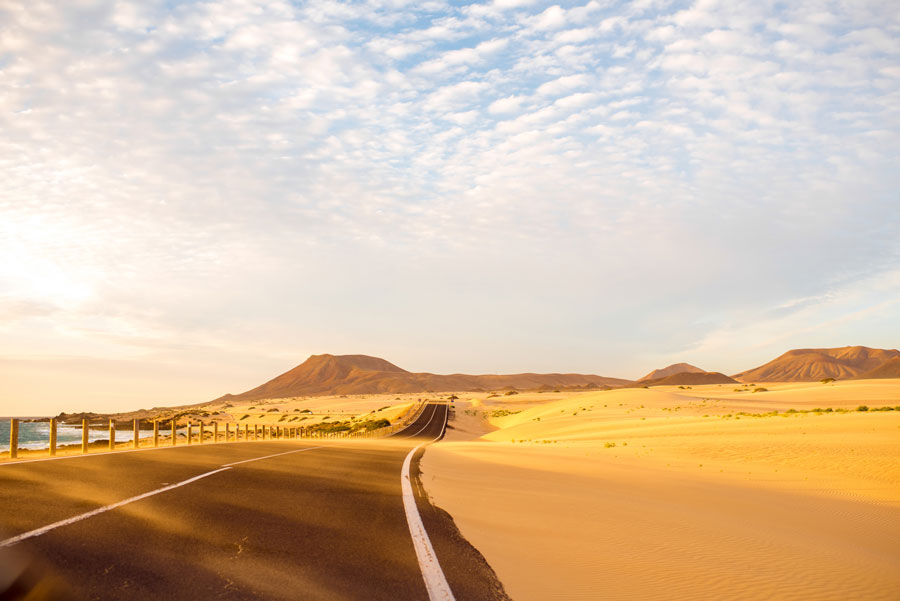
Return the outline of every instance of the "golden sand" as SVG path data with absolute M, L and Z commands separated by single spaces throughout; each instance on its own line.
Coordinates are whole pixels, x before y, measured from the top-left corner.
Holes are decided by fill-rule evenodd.
M 422 461 L 423 483 L 436 504 L 452 514 L 465 537 L 484 554 L 516 601 L 562 599 L 900 599 L 900 411 L 871 411 L 886 405 L 900 405 L 900 379 L 807 384 L 754 383 L 752 387 L 730 385 L 618 390 L 592 393 L 517 396 L 459 401 L 446 440 L 429 448 Z

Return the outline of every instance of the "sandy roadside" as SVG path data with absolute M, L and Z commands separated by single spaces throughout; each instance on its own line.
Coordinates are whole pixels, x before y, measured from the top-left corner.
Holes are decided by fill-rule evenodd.
M 446 440 L 429 448 L 422 461 L 423 483 L 435 502 L 451 514 L 468 540 L 485 555 L 514 600 L 566 599 L 900 599 L 900 439 L 900 412 L 855 411 L 858 406 L 900 405 L 900 380 L 811 385 L 757 384 L 768 389 L 757 393 L 718 387 L 635 389 L 570 395 L 545 402 L 538 395 L 459 402 Z

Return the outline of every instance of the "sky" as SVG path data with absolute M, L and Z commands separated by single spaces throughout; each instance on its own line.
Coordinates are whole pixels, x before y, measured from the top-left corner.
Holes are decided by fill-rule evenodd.
M 680 360 L 727 374 L 755 367 L 792 348 L 856 345 L 896 349 L 900 338 L 900 17 L 893 0 L 752 2 L 642 0 L 554 2 L 502 0 L 481 3 L 391 0 L 286 2 L 277 0 L 176 1 L 4 0 L 0 16 L 0 416 L 127 409 L 203 401 L 252 388 L 318 353 L 377 355 L 411 371 L 442 373 L 580 372 L 631 378 Z

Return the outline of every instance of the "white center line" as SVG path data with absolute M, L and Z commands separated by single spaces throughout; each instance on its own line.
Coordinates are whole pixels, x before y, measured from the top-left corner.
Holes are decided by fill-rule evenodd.
M 228 470 L 237 465 L 284 455 L 323 448 L 325 447 L 318 446 L 303 448 L 230 463 L 224 465 L 218 469 L 210 471 L 174 484 L 165 486 L 100 508 L 23 533 L 0 542 L 0 548 L 12 546 L 24 540 L 42 535 L 58 528 L 78 522 L 128 504 L 177 488 L 181 487 L 212 475 Z
M 288 451 L 265 456 L 235 462 L 223 465 L 225 468 L 246 463 L 265 459 L 289 454 L 324 448 L 320 446 L 315 447 L 310 447 Z
M 48 525 L 13 537 L 0 542 L 0 547 L 8 547 L 16 544 L 24 540 L 42 535 L 57 528 L 78 522 L 139 500 L 186 485 L 206 477 L 231 469 L 230 467 L 223 467 L 186 480 L 145 493 L 66 519 Z

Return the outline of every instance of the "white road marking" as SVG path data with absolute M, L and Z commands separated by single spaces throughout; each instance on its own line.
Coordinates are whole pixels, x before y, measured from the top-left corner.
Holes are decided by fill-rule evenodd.
M 42 535 L 57 528 L 78 522 L 139 500 L 186 485 L 201 479 L 229 469 L 229 467 L 224 467 L 193 477 L 189 479 L 142 494 L 63 520 L 51 524 L 13 537 L 0 542 L 0 547 L 8 547 L 16 544 L 24 540 Z
M 24 540 L 42 535 L 57 528 L 78 522 L 114 509 L 194 482 L 217 473 L 231 469 L 233 466 L 287 454 L 317 449 L 323 447 L 308 447 L 290 451 L 236 462 L 224 465 L 218 469 L 204 473 L 186 480 L 145 493 L 63 520 L 45 526 L 13 537 L 0 542 L 0 548 L 14 545 Z
M 246 463 L 270 458 L 289 454 L 313 450 L 318 449 L 324 447 L 318 446 L 314 447 L 310 447 L 288 451 L 260 457 L 248 459 L 227 464 L 223 464 L 222 468 L 223 467 L 229 467 Z
M 325 447 L 318 446 L 300 449 L 239 461 L 224 465 L 218 469 L 210 471 L 174 484 L 165 486 L 100 508 L 23 533 L 0 542 L 0 548 L 12 546 L 22 541 L 39 536 L 61 527 L 75 523 L 137 501 L 184 486 L 220 472 L 226 471 L 237 465 L 288 454 L 324 448 Z M 403 490 L 405 508 L 409 519 L 409 510 L 406 497 L 407 488 L 412 495 L 408 480 L 409 463 L 412 455 L 422 445 L 418 445 L 407 457 L 403 469 L 406 479 Z M 422 525 L 417 511 L 415 517 L 426 543 L 434 556 L 433 550 Z M 419 430 L 417 434 L 426 428 L 432 421 L 437 411 L 435 410 L 426 426 Z M 452 594 L 448 597 L 432 597 L 432 599 L 442 599 L 453 600 Z M 412 507 L 415 512 L 415 501 L 412 497 Z M 60 457 L 59 459 L 80 457 L 78 456 Z M 25 463 L 39 460 L 17 462 L 14 464 Z M 81 455 L 81 457 L 90 456 L 101 456 L 101 454 L 94 455 Z M 123 450 L 106 454 L 128 451 Z M 156 450 L 154 449 L 140 449 L 144 450 Z M 420 552 L 416 546 L 417 554 Z M 446 587 L 446 579 L 443 583 Z M 442 571 L 440 575 L 443 580 Z M 449 594 L 449 587 L 446 588 Z M 416 538 L 414 534 L 414 543 Z
M 431 415 L 425 425 L 416 432 L 412 434 L 401 437 L 404 438 L 411 438 L 416 436 L 427 428 L 433 420 L 435 415 L 437 411 L 437 406 L 435 405 Z
M 424 526 L 417 508 L 414 494 L 412 489 L 409 472 L 412 458 L 418 449 L 432 441 L 417 446 L 409 452 L 405 459 L 401 473 L 401 482 L 403 503 L 414 546 L 430 601 L 456 601 L 440 565 Z M 433 440 L 438 440 L 444 433 L 446 426 L 446 420 L 439 435 Z

